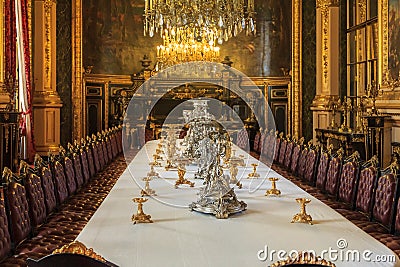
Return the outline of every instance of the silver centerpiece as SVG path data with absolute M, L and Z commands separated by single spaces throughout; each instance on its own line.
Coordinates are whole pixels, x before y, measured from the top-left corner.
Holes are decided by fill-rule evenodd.
M 204 180 L 204 187 L 200 189 L 198 201 L 194 202 L 190 205 L 191 210 L 193 210 L 204 213 L 214 214 L 217 218 L 222 219 L 227 218 L 231 214 L 246 210 L 247 204 L 242 201 L 237 200 L 236 194 L 234 193 L 234 189 L 230 187 L 229 176 L 224 175 L 222 166 L 222 162 L 227 150 L 227 141 L 228 135 L 224 133 L 221 125 L 214 121 L 210 121 L 204 125 L 208 128 L 208 136 L 199 141 L 199 145 L 196 151 L 202 160 L 199 170 L 197 174 Z

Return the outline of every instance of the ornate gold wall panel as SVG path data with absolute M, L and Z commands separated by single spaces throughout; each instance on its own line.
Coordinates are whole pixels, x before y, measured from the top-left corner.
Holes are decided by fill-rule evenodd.
M 72 65 L 72 96 L 73 118 L 73 139 L 79 139 L 84 136 L 85 132 L 85 119 L 83 111 L 83 79 L 82 52 L 82 0 L 73 0 L 72 30 L 72 56 L 73 60 Z
M 289 113 L 292 117 L 291 121 L 293 125 L 290 125 L 289 129 L 292 129 L 292 135 L 298 137 L 302 136 L 302 130 L 301 132 L 302 123 L 301 121 L 302 119 L 302 60 L 301 46 L 302 40 L 302 4 L 301 0 L 292 0 L 292 89 L 290 97 L 289 108 Z

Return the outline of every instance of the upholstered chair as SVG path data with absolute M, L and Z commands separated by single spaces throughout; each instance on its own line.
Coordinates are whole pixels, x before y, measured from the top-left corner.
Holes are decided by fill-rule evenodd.
M 342 209 L 337 209 L 337 211 L 350 220 L 355 221 L 369 221 L 371 217 L 372 213 L 373 195 L 376 184 L 378 172 L 378 160 L 376 156 L 373 156 L 371 159 L 362 165 L 359 178 L 356 194 L 355 201 L 354 210 L 348 208 Z
M 398 165 L 397 161 L 394 161 L 391 165 L 384 170 L 383 169 L 381 175 L 377 181 L 377 185 L 374 194 L 373 204 L 372 211 L 372 219 L 373 223 L 369 222 L 364 222 L 356 223 L 359 227 L 371 235 L 375 237 L 379 237 L 383 233 L 391 233 L 394 229 L 394 225 L 395 213 L 399 196 L 398 189 L 399 172 Z

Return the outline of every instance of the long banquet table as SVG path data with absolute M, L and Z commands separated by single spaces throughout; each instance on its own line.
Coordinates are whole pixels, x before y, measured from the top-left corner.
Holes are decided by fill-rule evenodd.
M 388 248 L 361 230 L 334 210 L 305 192 L 291 182 L 261 163 L 256 170 L 263 178 L 247 179 L 247 174 L 253 171 L 250 163 L 259 163 L 242 150 L 237 152 L 247 157 L 247 168 L 240 168 L 242 189 L 234 188 L 238 199 L 247 203 L 247 211 L 232 215 L 227 219 L 217 219 L 213 216 L 188 210 L 188 204 L 197 200 L 197 194 L 203 181 L 193 178 L 194 169 L 189 168 L 185 176 L 195 182 L 194 189 L 184 185 L 176 189 L 174 183 L 178 176 L 176 171 L 166 171 L 161 167 L 156 168 L 162 177 L 151 181 L 150 186 L 159 195 L 155 198 L 150 197 L 143 207 L 144 212 L 151 215 L 154 223 L 132 224 L 131 217 L 137 210 L 137 206 L 131 199 L 140 196 L 140 191 L 144 184 L 141 178 L 146 176 L 150 169 L 148 165 L 157 146 L 157 141 L 150 141 L 142 148 L 119 179 L 104 201 L 77 238 L 80 241 L 108 260 L 120 266 L 171 266 L 175 267 L 186 266 L 266 266 L 297 251 L 312 251 L 339 266 L 400 266 L 397 256 Z M 299 197 L 306 197 L 312 200 L 307 206 L 307 213 L 313 217 L 313 225 L 291 222 L 293 215 L 299 212 L 299 206 L 295 199 Z M 280 197 L 266 197 L 264 192 L 272 186 L 266 177 L 279 177 L 277 184 L 282 193 Z

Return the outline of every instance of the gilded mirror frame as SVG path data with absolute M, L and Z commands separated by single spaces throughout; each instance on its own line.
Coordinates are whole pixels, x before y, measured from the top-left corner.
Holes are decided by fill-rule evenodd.
M 72 3 L 72 83 L 73 130 L 72 139 L 79 139 L 85 135 L 86 123 L 86 115 L 83 108 L 85 105 L 83 82 L 84 76 L 83 60 L 82 37 L 82 0 L 73 0 Z M 302 9 L 302 0 L 292 0 L 292 44 L 291 48 L 292 58 L 292 91 L 290 95 L 289 104 L 292 108 L 291 113 L 291 120 L 292 124 L 290 128 L 292 132 L 291 134 L 298 137 L 302 135 L 301 131 L 302 127 L 301 123 L 302 119 L 302 92 L 301 79 L 302 73 L 301 44 L 302 40 L 301 35 L 302 27 L 301 23 Z

